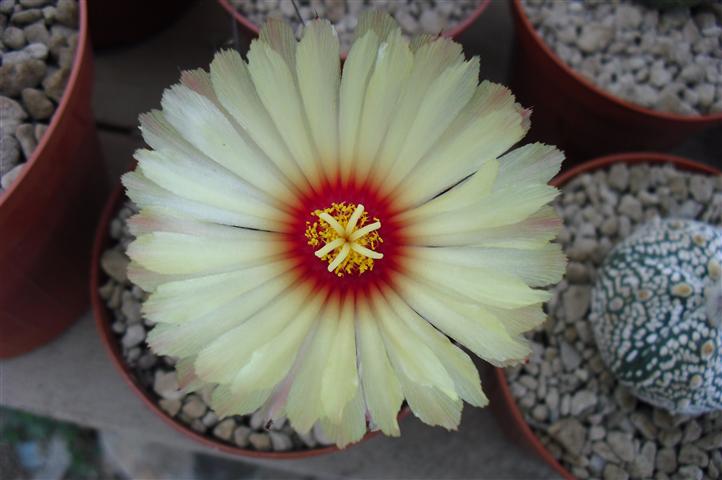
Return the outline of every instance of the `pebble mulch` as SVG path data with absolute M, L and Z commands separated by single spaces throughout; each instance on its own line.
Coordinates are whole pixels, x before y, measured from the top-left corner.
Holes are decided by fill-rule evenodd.
M 131 283 L 127 277 L 128 258 L 124 253 L 134 238 L 129 231 L 125 221 L 137 211 L 131 202 L 127 202 L 112 221 L 109 228 L 114 245 L 103 253 L 100 266 L 109 278 L 99 289 L 99 294 L 106 303 L 112 318 L 111 329 L 115 334 L 125 362 L 141 385 L 157 400 L 158 404 L 168 415 L 185 424 L 195 431 L 218 441 L 246 449 L 278 452 L 318 448 L 333 444 L 316 427 L 307 434 L 300 434 L 294 431 L 285 419 L 266 427 L 263 416 L 258 413 L 247 416 L 237 416 L 221 419 L 208 407 L 210 390 L 187 394 L 179 390 L 173 359 L 169 357 L 156 356 L 144 341 L 148 330 L 154 325 L 141 314 L 141 303 L 147 298 L 147 293 Z
M 591 288 L 595 280 L 596 270 L 614 245 L 629 235 L 639 225 L 656 217 L 670 217 L 694 219 L 717 225 L 722 224 L 722 178 L 681 172 L 669 166 L 632 166 L 617 164 L 608 171 L 602 170 L 580 176 L 564 187 L 555 206 L 566 224 L 559 238 L 569 258 L 566 276 L 553 290 L 553 295 L 548 306 L 549 320 L 531 335 L 533 354 L 526 365 L 506 369 L 511 390 L 526 420 L 549 451 L 579 479 L 602 478 L 606 480 L 624 480 L 630 478 L 668 480 L 719 478 L 722 471 L 722 411 L 695 417 L 669 414 L 639 401 L 624 387 L 617 383 L 605 366 L 595 344 L 592 328 L 588 320 Z
M 339 37 L 342 51 L 348 51 L 353 40 L 358 14 L 362 11 L 370 9 L 381 9 L 386 10 L 395 17 L 405 34 L 410 35 L 425 33 L 437 34 L 450 29 L 462 21 L 480 4 L 481 0 L 297 0 L 300 15 L 305 20 L 317 17 L 325 18 L 334 24 Z M 256 25 L 263 25 L 267 17 L 272 16 L 283 18 L 294 26 L 299 26 L 299 20 L 291 0 L 230 0 L 234 7 Z
M 78 6 L 76 0 L 0 0 L 0 195 L 17 178 L 45 132 L 61 98 L 70 74 L 78 39 Z
M 523 5 L 529 19 L 545 41 L 563 61 L 601 88 L 616 96 L 654 110 L 687 115 L 702 115 L 722 112 L 722 3 L 715 1 L 704 3 L 692 8 L 679 8 L 660 10 L 648 7 L 638 0 L 591 0 L 587 1 L 523 0 Z

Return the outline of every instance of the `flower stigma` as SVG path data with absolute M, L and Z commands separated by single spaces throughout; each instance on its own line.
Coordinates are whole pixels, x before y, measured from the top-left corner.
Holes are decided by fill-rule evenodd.
M 339 277 L 349 274 L 359 275 L 367 271 L 373 270 L 375 260 L 383 259 L 383 254 L 376 251 L 383 240 L 379 234 L 381 223 L 378 218 L 373 218 L 371 223 L 363 205 L 343 202 L 333 204 L 322 210 L 318 209 L 311 212 L 311 216 L 316 218 L 312 221 L 307 221 L 305 234 L 308 245 L 317 248 L 314 253 L 316 257 L 328 263 L 327 271 L 335 273 Z

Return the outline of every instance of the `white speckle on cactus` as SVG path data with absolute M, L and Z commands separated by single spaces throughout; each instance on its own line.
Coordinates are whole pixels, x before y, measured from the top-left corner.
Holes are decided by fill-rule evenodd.
M 694 221 L 674 220 L 658 220 L 642 227 L 613 250 L 605 260 L 592 293 L 591 316 L 596 341 L 605 362 L 621 383 L 626 384 L 643 400 L 676 413 L 697 414 L 722 409 L 722 272 L 722 228 Z

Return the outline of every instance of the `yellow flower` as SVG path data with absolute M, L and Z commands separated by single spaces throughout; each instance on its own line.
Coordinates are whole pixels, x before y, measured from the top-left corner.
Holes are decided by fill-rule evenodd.
M 463 401 L 479 407 L 487 403 L 471 358 L 451 339 L 496 366 L 524 360 L 530 349 L 521 334 L 542 322 L 547 292 L 537 288 L 560 280 L 565 261 L 554 239 L 560 223 L 549 203 L 558 192 L 546 183 L 558 171 L 563 155 L 551 146 L 532 144 L 504 153 L 526 134 L 529 115 L 503 86 L 478 81 L 479 59 L 465 60 L 460 46 L 446 38 L 423 36 L 407 41 L 389 15 L 373 12 L 360 17 L 356 40 L 341 71 L 337 34 L 327 20 L 310 21 L 298 43 L 287 24 L 271 20 L 250 48 L 247 64 L 235 51 L 218 52 L 209 69 L 187 72 L 163 95 L 162 110 L 140 116 L 142 134 L 152 149 L 137 151 L 138 168 L 123 178 L 129 196 L 142 210 L 129 222 L 137 239 L 129 246 L 131 280 L 151 293 L 143 313 L 156 324 L 148 340 L 155 353 L 177 357 L 180 381 L 190 390 L 213 385 L 212 406 L 219 415 L 248 414 L 261 408 L 270 420 L 285 415 L 297 431 L 306 432 L 316 424 L 341 447 L 360 439 L 369 428 L 398 436 L 397 414 L 404 400 L 423 422 L 452 429 L 458 427 Z

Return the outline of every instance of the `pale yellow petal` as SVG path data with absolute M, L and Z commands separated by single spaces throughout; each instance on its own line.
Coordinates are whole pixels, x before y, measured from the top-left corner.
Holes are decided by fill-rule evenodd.
M 222 417 L 234 415 L 247 415 L 256 411 L 267 401 L 271 394 L 271 389 L 259 390 L 254 390 L 239 392 L 234 392 L 226 385 L 218 385 L 213 392 L 211 399 L 211 406 L 216 414 Z
M 340 70 L 340 50 L 338 38 L 332 24 L 326 20 L 311 20 L 304 28 L 303 36 L 297 48 L 296 67 L 299 89 L 310 129 L 323 169 L 329 178 L 335 178 L 338 152 L 338 113 Z
M 488 404 L 488 400 L 481 390 L 481 383 L 477 369 L 470 357 L 450 341 L 447 336 L 441 333 L 409 306 L 391 289 L 384 289 L 383 293 L 390 305 L 410 330 L 416 333 L 419 337 L 437 356 L 454 382 L 457 393 L 464 400 L 472 405 L 481 407 Z
M 470 177 L 458 185 L 418 207 L 405 211 L 399 215 L 397 219 L 407 222 L 412 220 L 417 221 L 422 221 L 426 218 L 473 204 L 491 193 L 495 185 L 499 166 L 499 160 L 493 159 L 486 162 Z
M 348 181 L 355 158 L 356 146 L 360 127 L 363 104 L 368 83 L 373 71 L 379 45 L 379 40 L 375 33 L 371 31 L 365 34 L 353 44 L 344 65 L 340 89 L 339 122 L 339 168 L 343 181 Z
M 220 224 L 262 229 L 271 227 L 268 221 L 264 219 L 218 207 L 208 205 L 179 197 L 171 192 L 162 188 L 144 176 L 139 170 L 125 173 L 121 178 L 122 183 L 126 190 L 127 196 L 140 208 L 156 207 L 169 211 L 175 211 L 185 216 L 196 220 L 216 223 Z
M 417 278 L 435 286 L 440 291 L 461 302 L 478 303 L 495 306 L 502 308 L 516 308 L 534 304 L 548 300 L 549 292 L 542 290 L 532 289 L 524 281 L 510 273 L 486 268 L 431 261 L 416 261 L 412 259 L 405 263 L 408 272 Z
M 386 42 L 382 43 L 379 48 L 373 73 L 371 75 L 366 91 L 355 153 L 354 173 L 353 177 L 357 183 L 361 183 L 365 181 L 370 171 L 398 104 L 402 89 L 410 73 L 413 62 L 413 56 L 408 47 L 408 42 L 397 28 L 390 34 Z
M 544 206 L 524 220 L 499 226 L 488 226 L 465 232 L 457 232 L 439 233 L 432 236 L 418 237 L 408 237 L 408 244 L 426 246 L 464 246 L 471 245 L 506 248 L 540 248 L 558 235 L 562 227 L 561 220 L 552 206 Z
M 181 324 L 157 324 L 150 332 L 148 336 L 148 343 L 156 353 L 176 357 L 186 357 L 195 355 L 205 348 L 261 310 L 279 297 L 288 287 L 294 279 L 292 275 L 281 275 L 236 298 L 232 301 L 209 313 Z M 220 353 L 218 358 L 222 361 L 224 354 Z M 277 302 L 280 309 L 283 302 Z M 290 299 L 291 304 L 294 297 Z
M 343 448 L 352 443 L 359 442 L 367 432 L 367 427 L 363 397 L 360 387 L 357 387 L 352 398 L 344 407 L 341 419 L 338 423 L 334 422 L 327 418 L 321 419 L 320 424 L 323 431 L 326 436 L 337 444 L 339 448 Z
M 254 195 L 254 192 L 227 172 L 207 164 L 186 158 L 169 150 L 165 151 L 137 150 L 134 155 L 144 176 L 172 193 L 195 202 L 233 211 L 266 220 L 267 229 L 281 230 L 284 223 L 292 222 L 292 217 L 287 213 L 273 206 L 263 197 Z
M 266 303 L 262 309 L 245 316 L 246 319 L 228 327 L 231 322 L 227 322 L 226 328 L 219 333 L 215 339 L 205 345 L 199 353 L 195 366 L 197 375 L 205 381 L 227 384 L 231 384 L 241 370 L 247 366 L 255 353 L 280 335 L 283 330 L 296 321 L 298 313 L 311 294 L 310 288 L 292 288 L 283 293 L 276 302 Z M 246 389 L 248 391 L 270 389 L 278 382 L 263 387 L 259 385 Z M 238 317 L 244 317 L 241 312 Z M 208 327 L 215 328 L 216 324 Z
M 400 434 L 397 418 L 403 399 L 401 387 L 386 352 L 382 335 L 379 331 L 376 320 L 365 300 L 357 302 L 356 311 L 357 318 L 356 322 L 360 369 L 366 406 L 371 418 L 373 425 L 388 435 L 396 436 Z
M 210 67 L 210 73 L 214 91 L 218 97 L 219 101 L 240 126 L 247 132 L 250 137 L 266 154 L 285 175 L 299 188 L 303 188 L 308 182 L 285 144 L 283 139 L 258 95 L 245 63 L 238 52 L 231 50 L 223 50 L 216 54 Z
M 318 321 L 318 314 L 322 307 L 326 295 L 322 293 L 316 293 L 311 295 L 300 310 L 295 310 L 288 314 L 290 320 L 282 330 L 278 332 L 262 346 L 254 348 L 247 360 L 237 372 L 231 383 L 231 392 L 239 392 L 272 388 L 284 379 L 299 352 L 299 348 L 313 327 Z
M 286 407 L 286 414 L 293 427 L 297 432 L 304 433 L 308 432 L 323 414 L 322 374 L 328 363 L 334 361 L 330 355 L 339 321 L 339 307 L 338 302 L 332 299 L 324 309 L 320 317 L 314 333 L 299 369 L 293 380 L 288 397 Z M 342 414 L 342 408 L 337 415 Z
M 181 323 L 195 319 L 209 313 L 263 283 L 289 270 L 291 266 L 289 262 L 281 260 L 246 269 L 170 282 L 160 285 L 143 304 L 142 309 L 145 316 L 154 322 L 169 323 Z
M 485 271 L 494 272 L 499 272 L 516 276 L 528 285 L 533 287 L 550 285 L 560 281 L 565 271 L 566 259 L 559 244 L 548 244 L 536 249 L 529 249 L 470 247 L 446 247 L 442 248 L 414 247 L 405 250 L 416 261 L 458 266 L 477 267 Z
M 321 179 L 317 153 L 311 140 L 310 133 L 301 98 L 297 88 L 295 77 L 295 62 L 292 70 L 280 54 L 263 41 L 253 41 L 248 54 L 249 62 L 248 69 L 259 97 L 269 114 L 285 143 L 304 175 L 314 187 L 318 185 Z
M 374 310 L 387 351 L 393 362 L 397 376 L 403 375 L 409 382 L 422 386 L 433 387 L 452 399 L 458 398 L 452 381 L 443 365 L 427 345 L 417 336 L 413 330 L 406 328 L 404 323 L 389 306 L 384 297 L 377 291 L 372 294 Z
M 522 138 L 527 130 L 526 117 L 507 88 L 485 81 L 480 84 L 472 98 L 439 139 L 434 147 L 424 159 L 404 180 L 404 188 L 397 200 L 400 205 L 416 206 L 434 197 L 478 170 L 483 163 L 499 156 Z
M 222 269 L 249 267 L 263 263 L 285 252 L 287 247 L 282 237 L 277 234 L 243 229 L 237 229 L 235 239 L 221 239 L 166 232 L 157 232 L 140 236 L 129 245 L 127 252 L 129 257 L 144 267 L 159 273 L 172 274 L 210 273 Z
M 512 337 L 507 331 L 500 320 L 478 305 L 466 304 L 455 300 L 428 285 L 423 284 L 408 277 L 399 277 L 398 281 L 401 297 L 416 311 L 439 329 L 461 344 L 467 347 L 480 357 L 495 365 L 499 366 L 523 359 L 529 354 L 529 348 L 525 339 Z
M 555 147 L 539 143 L 533 143 L 515 149 L 499 158 L 500 165 L 498 178 L 495 184 L 495 189 L 502 189 L 521 184 L 544 184 L 550 181 L 559 171 L 565 155 Z
M 354 304 L 352 296 L 347 296 L 343 300 L 339 314 L 338 325 L 330 349 L 329 356 L 330 360 L 323 369 L 321 387 L 321 400 L 324 416 L 329 418 L 333 423 L 341 423 L 341 415 L 345 407 L 357 394 L 359 387 L 359 381 L 357 367 L 357 354 L 354 321 Z
M 550 202 L 557 196 L 558 192 L 556 188 L 543 184 L 520 185 L 495 191 L 480 199 L 477 203 L 410 222 L 405 233 L 417 241 L 441 235 L 470 232 L 478 229 L 496 227 L 521 222 Z
M 163 114 L 171 125 L 187 140 L 206 155 L 238 176 L 273 197 L 287 202 L 293 196 L 284 182 L 284 176 L 252 142 L 249 137 L 245 139 L 241 129 L 236 127 L 226 115 L 217 108 L 213 101 L 182 85 L 175 85 L 164 92 L 162 100 Z

